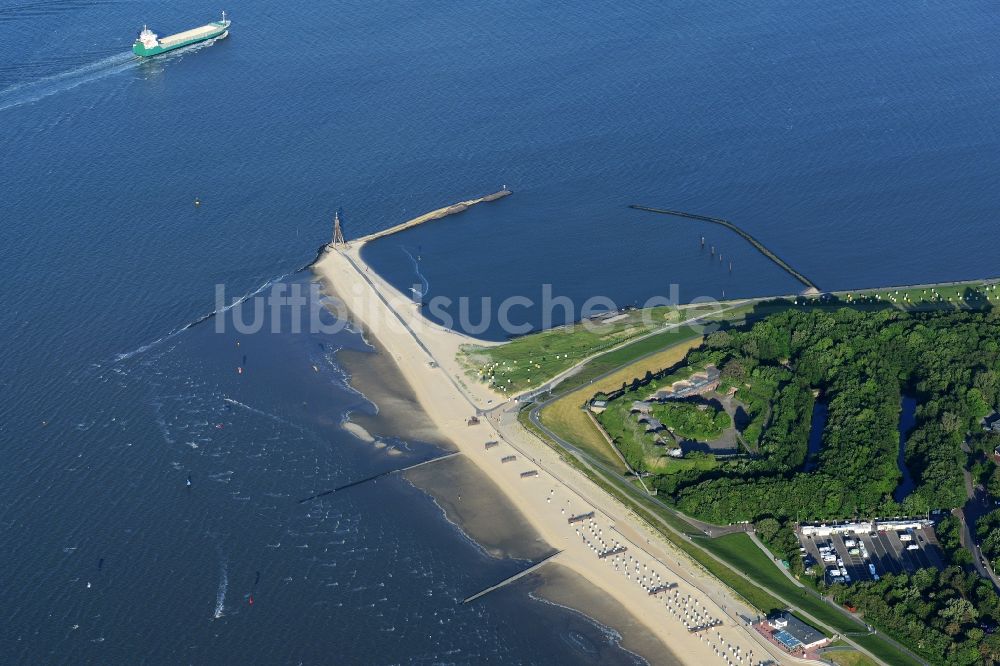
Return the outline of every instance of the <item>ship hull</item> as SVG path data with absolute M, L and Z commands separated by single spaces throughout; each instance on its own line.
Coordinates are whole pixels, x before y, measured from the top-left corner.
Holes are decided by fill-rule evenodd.
M 212 23 L 203 27 L 212 29 L 189 39 L 170 41 L 172 37 L 167 37 L 162 40 L 154 47 L 148 48 L 139 41 L 134 42 L 133 51 L 137 56 L 144 58 L 152 57 L 198 43 L 214 39 L 220 39 L 228 36 L 229 21 Z

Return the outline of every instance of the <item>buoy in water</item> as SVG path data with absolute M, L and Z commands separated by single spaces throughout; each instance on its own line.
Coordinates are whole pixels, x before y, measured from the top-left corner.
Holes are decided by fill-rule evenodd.
M 196 206 L 200 206 L 201 202 L 200 203 L 200 198 L 196 197 L 194 200 L 194 205 Z
M 250 606 L 254 605 L 254 598 L 252 594 L 249 597 L 249 604 Z
M 237 371 L 239 375 L 243 374 L 243 368 L 238 366 Z

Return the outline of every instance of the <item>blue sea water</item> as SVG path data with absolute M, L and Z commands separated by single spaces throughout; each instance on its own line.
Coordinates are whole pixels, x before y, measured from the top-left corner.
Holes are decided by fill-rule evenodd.
M 731 218 L 825 289 L 979 277 L 998 273 L 991 241 L 1000 200 L 998 8 L 985 0 L 934 3 L 650 1 L 593 5 L 567 2 L 277 3 L 248 0 L 227 8 L 234 22 L 231 37 L 139 64 L 128 51 L 143 22 L 165 35 L 214 18 L 216 10 L 193 1 L 5 0 L 0 12 L 0 443 L 4 461 L 0 497 L 0 652 L 22 663 L 229 661 L 380 663 L 501 661 L 547 663 L 584 660 L 587 654 L 551 637 L 581 630 L 599 642 L 600 629 L 532 600 L 518 587 L 469 609 L 454 601 L 520 565 L 490 559 L 449 525 L 428 497 L 399 480 L 306 507 L 294 498 L 400 464 L 343 433 L 336 425 L 346 412 L 372 407 L 345 386 L 333 349 L 366 347 L 357 334 L 248 336 L 218 335 L 211 321 L 181 330 L 215 308 L 215 284 L 243 295 L 278 277 L 292 282 L 329 234 L 332 211 L 343 205 L 348 236 L 361 235 L 507 184 L 515 196 L 371 245 L 367 258 L 395 284 L 455 297 L 537 295 L 543 281 L 577 302 L 597 292 L 630 304 L 678 283 L 682 298 L 789 293 L 799 285 L 723 230 L 627 209 L 632 202 Z M 434 446 L 403 438 L 397 443 L 406 461 L 433 455 Z M 728 258 L 722 266 L 707 259 L 698 245 L 702 234 Z M 629 659 L 609 647 L 601 659 Z
M 905 446 L 907 438 L 914 427 L 916 422 L 916 414 L 917 400 L 910 396 L 903 396 L 901 403 L 901 410 L 898 428 L 899 434 L 899 448 L 897 463 L 901 476 L 900 482 L 893 493 L 894 500 L 901 503 L 915 487 L 915 483 L 906 464 L 905 455 Z

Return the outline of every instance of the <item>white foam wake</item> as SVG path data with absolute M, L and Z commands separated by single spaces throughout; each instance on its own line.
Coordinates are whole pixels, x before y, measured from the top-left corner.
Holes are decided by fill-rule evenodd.
M 413 264 L 414 269 L 417 276 L 420 280 L 422 284 L 422 288 L 418 294 L 416 289 L 411 289 L 414 293 L 415 298 L 421 299 L 426 298 L 429 291 L 429 282 L 421 272 L 418 261 L 406 247 L 401 245 L 401 249 L 407 254 Z
M 227 403 L 241 408 L 252 413 L 259 415 L 279 423 L 293 427 L 301 431 L 304 430 L 302 426 L 274 414 L 261 410 L 229 397 L 223 397 L 223 400 Z
M 224 613 L 224 608 L 225 598 L 228 586 L 227 561 L 219 548 L 220 560 L 220 581 L 217 593 L 216 603 L 214 612 L 213 619 L 218 619 L 222 617 Z
M 51 95 L 66 91 L 85 83 L 100 79 L 136 66 L 140 59 L 129 51 L 110 56 L 94 62 L 63 72 L 32 81 L 17 84 L 0 91 L 0 111 L 30 103 Z

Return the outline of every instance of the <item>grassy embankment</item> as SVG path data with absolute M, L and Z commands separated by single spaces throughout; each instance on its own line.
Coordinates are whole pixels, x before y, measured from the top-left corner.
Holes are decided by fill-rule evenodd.
M 597 392 L 615 390 L 637 378 L 641 378 L 649 367 L 669 367 L 681 361 L 689 350 L 701 344 L 702 336 L 696 332 L 688 330 L 672 330 L 640 342 L 648 344 L 632 351 L 636 358 L 650 353 L 644 349 L 654 344 L 660 346 L 669 345 L 668 349 L 657 352 L 600 379 L 590 379 L 581 387 L 570 391 L 547 406 L 540 414 L 541 422 L 560 437 L 571 442 L 620 472 L 624 472 L 625 468 L 621 460 L 609 444 L 603 433 L 597 429 L 583 406 Z M 621 358 L 624 354 L 612 352 L 617 358 L 607 360 L 603 356 L 594 360 L 600 367 L 627 362 Z M 580 376 L 573 376 L 573 380 L 580 381 Z
M 1000 283 L 978 281 L 974 282 L 908 288 L 887 288 L 832 292 L 828 298 L 821 295 L 761 299 L 741 308 L 726 319 L 731 325 L 741 325 L 748 322 L 745 313 L 754 321 L 790 308 L 802 308 L 826 310 L 834 310 L 844 307 L 865 311 L 881 310 L 889 308 L 912 312 L 972 310 L 1000 306 Z M 722 302 L 723 307 L 734 302 Z
M 840 666 L 876 666 L 876 663 L 866 655 L 857 651 L 853 649 L 844 649 L 832 650 L 823 652 L 822 658 Z M 846 642 L 838 640 L 832 643 L 830 647 L 846 648 L 850 646 Z
M 993 306 L 1000 305 L 1000 292 L 995 284 L 976 282 L 914 288 L 895 288 L 860 290 L 835 293 L 838 307 L 846 305 L 861 309 L 890 307 L 909 311 L 979 309 L 989 305 Z
M 463 346 L 459 359 L 471 379 L 489 383 L 491 387 L 508 395 L 514 394 L 540 385 L 587 358 L 604 350 L 609 350 L 636 338 L 649 334 L 660 328 L 703 314 L 710 314 L 718 309 L 717 304 L 674 307 L 660 307 L 628 312 L 605 323 L 586 321 L 524 336 L 495 347 Z

